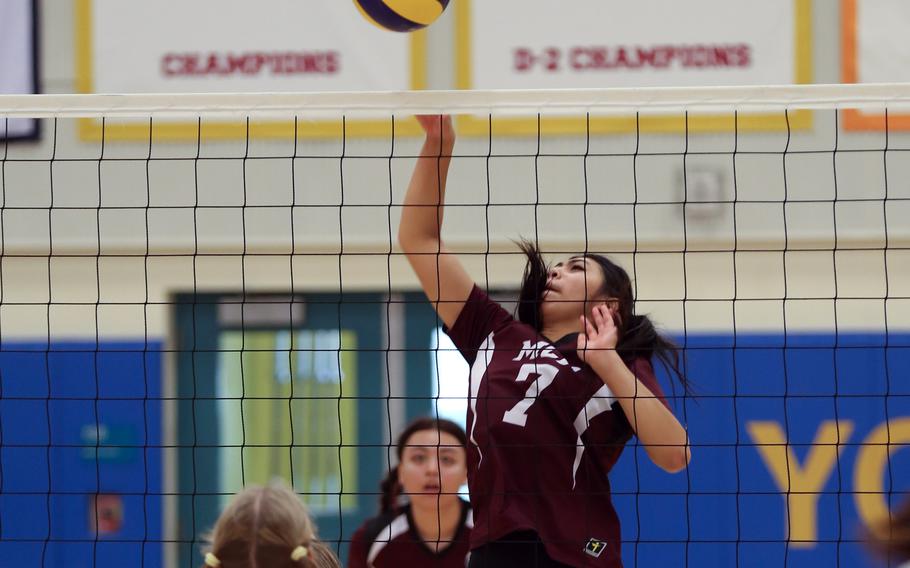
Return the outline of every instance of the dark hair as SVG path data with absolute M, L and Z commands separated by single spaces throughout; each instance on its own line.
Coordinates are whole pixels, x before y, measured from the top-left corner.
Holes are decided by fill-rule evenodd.
M 411 436 L 419 431 L 430 430 L 437 430 L 441 432 L 450 434 L 458 440 L 462 447 L 467 448 L 467 439 L 464 429 L 456 423 L 446 419 L 436 419 L 428 417 L 422 417 L 414 420 L 399 434 L 396 444 L 396 452 L 399 463 Z M 398 508 L 397 502 L 402 490 L 401 484 L 398 480 L 398 465 L 390 469 L 388 473 L 381 483 L 380 513 L 384 514 L 394 511 Z
M 910 560 L 910 496 L 907 496 L 902 503 L 893 510 L 889 516 L 881 521 L 873 524 L 865 532 L 865 539 L 867 546 L 886 560 L 892 560 L 903 561 Z
M 627 362 L 637 358 L 651 359 L 656 356 L 665 367 L 674 374 L 687 393 L 691 390 L 681 367 L 680 349 L 669 339 L 659 333 L 651 320 L 647 316 L 634 314 L 634 298 L 631 280 L 624 269 L 603 255 L 586 253 L 581 255 L 597 263 L 603 274 L 603 289 L 597 292 L 618 299 L 619 339 L 616 349 L 620 356 Z M 527 258 L 517 312 L 518 320 L 540 332 L 543 326 L 541 311 L 542 297 L 547 285 L 549 268 L 543 259 L 539 249 L 531 242 L 523 240 L 517 243 Z

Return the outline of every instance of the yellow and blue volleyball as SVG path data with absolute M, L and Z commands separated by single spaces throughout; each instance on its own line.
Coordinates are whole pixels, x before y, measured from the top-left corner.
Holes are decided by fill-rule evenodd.
M 429 25 L 439 17 L 448 5 L 449 0 L 354 0 L 355 4 L 366 19 L 379 27 L 396 32 L 409 32 L 417 30 Z

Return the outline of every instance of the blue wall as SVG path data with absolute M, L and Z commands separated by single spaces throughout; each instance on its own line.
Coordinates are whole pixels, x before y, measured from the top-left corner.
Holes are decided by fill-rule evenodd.
M 883 335 L 842 334 L 834 335 L 789 335 L 785 346 L 783 336 L 739 335 L 734 349 L 732 336 L 688 336 L 688 369 L 699 398 L 677 401 L 678 412 L 688 425 L 695 448 L 690 470 L 672 476 L 655 469 L 641 449 L 630 445 L 611 476 L 626 543 L 624 551 L 627 566 L 838 566 L 868 566 L 863 549 L 855 542 L 860 524 L 853 492 L 859 445 L 888 418 L 893 424 L 910 416 L 910 335 L 891 335 L 886 349 Z M 95 343 L 9 344 L 3 344 L 0 365 L 0 566 L 34 566 L 61 566 L 161 566 L 162 549 L 161 472 L 161 344 L 103 342 L 96 352 Z M 816 532 L 820 543 L 802 547 L 786 546 L 785 499 L 753 441 L 750 423 L 778 423 L 802 468 L 823 422 L 835 420 L 851 428 L 841 454 L 820 482 L 824 493 L 817 501 Z M 90 496 L 97 492 L 123 496 L 123 526 L 118 533 L 95 537 L 89 522 Z M 910 451 L 896 449 L 881 484 L 885 490 L 910 492 Z M 107 433 L 97 449 L 92 425 L 103 424 Z
M 162 561 L 162 515 L 160 494 L 162 489 L 161 413 L 161 344 L 106 342 L 100 343 L 55 343 L 49 344 L 4 343 L 0 358 L 0 436 L 0 567 L 160 566 Z M 90 509 L 94 493 L 115 495 L 122 499 L 123 522 L 119 532 L 96 536 L 92 528 Z M 100 440 L 94 425 L 100 425 Z
M 625 541 L 640 541 L 624 547 L 626 566 L 695 566 L 704 567 L 831 566 L 860 567 L 873 565 L 858 542 L 860 525 L 853 493 L 859 446 L 876 427 L 910 417 L 910 336 L 891 334 L 886 351 L 884 335 L 839 334 L 835 335 L 788 335 L 785 356 L 783 336 L 738 335 L 734 354 L 732 336 L 688 336 L 688 370 L 700 397 L 677 402 L 677 414 L 687 423 L 694 448 L 689 470 L 672 476 L 653 467 L 642 449 L 629 446 L 611 476 Z M 749 423 L 774 421 L 785 435 L 801 468 L 822 423 L 835 420 L 852 430 L 838 459 L 834 461 L 827 477 L 820 477 L 823 494 L 817 501 L 817 544 L 787 547 L 785 501 L 750 433 Z M 885 491 L 910 492 L 910 448 L 892 453 L 891 472 L 885 471 L 881 482 Z

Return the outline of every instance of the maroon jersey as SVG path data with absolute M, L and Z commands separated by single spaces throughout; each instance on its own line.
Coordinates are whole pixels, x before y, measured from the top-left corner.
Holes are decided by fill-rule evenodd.
M 537 532 L 551 559 L 573 566 L 612 568 L 621 566 L 621 544 L 620 523 L 612 504 L 608 474 L 634 431 L 609 388 L 576 354 L 576 333 L 551 344 L 531 327 L 516 320 L 475 285 L 453 327 L 446 331 L 471 366 L 468 417 L 468 478 L 475 526 L 470 539 L 472 549 L 516 531 L 529 530 Z M 649 361 L 640 357 L 628 365 L 647 388 L 666 403 Z
M 458 529 L 450 545 L 439 551 L 432 550 L 421 538 L 414 527 L 410 506 L 406 506 L 393 512 L 381 515 L 365 522 L 355 533 L 352 538 L 349 551 L 348 568 L 399 568 L 403 567 L 422 568 L 466 568 L 469 551 L 470 532 L 473 524 L 470 504 L 462 500 L 462 516 Z

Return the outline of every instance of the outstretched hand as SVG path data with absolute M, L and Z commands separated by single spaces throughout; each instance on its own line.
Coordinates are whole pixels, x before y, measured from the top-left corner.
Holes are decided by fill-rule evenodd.
M 615 312 L 604 303 L 593 308 L 591 318 L 580 316 L 583 330 L 577 337 L 577 351 L 581 359 L 587 363 L 592 365 L 593 358 L 602 356 L 615 349 L 618 342 L 618 330 L 615 319 Z
M 415 117 L 425 132 L 428 139 L 441 139 L 449 144 L 454 141 L 454 129 L 452 119 L 450 115 L 415 115 Z

